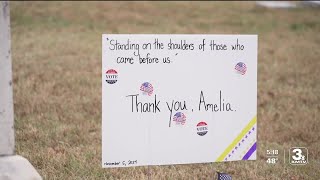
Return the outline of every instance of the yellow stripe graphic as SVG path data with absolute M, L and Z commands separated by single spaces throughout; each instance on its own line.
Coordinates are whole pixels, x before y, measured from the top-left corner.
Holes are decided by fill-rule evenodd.
M 253 118 L 241 132 L 234 140 L 224 151 L 216 160 L 216 162 L 223 161 L 225 156 L 232 150 L 235 146 L 244 136 L 256 123 L 257 121 L 257 119 L 255 115 Z

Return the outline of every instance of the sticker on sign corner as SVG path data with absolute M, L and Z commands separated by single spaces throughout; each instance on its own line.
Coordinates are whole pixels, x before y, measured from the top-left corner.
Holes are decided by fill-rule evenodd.
M 246 64 L 242 62 L 238 62 L 235 67 L 236 72 L 239 74 L 244 75 L 246 73 L 247 69 Z
M 117 71 L 113 69 L 109 69 L 106 73 L 106 82 L 110 84 L 114 84 L 116 83 L 118 79 L 118 75 Z
M 207 123 L 202 121 L 203 122 L 199 122 L 197 125 L 197 133 L 199 136 L 203 136 L 206 135 L 208 131 L 208 127 Z

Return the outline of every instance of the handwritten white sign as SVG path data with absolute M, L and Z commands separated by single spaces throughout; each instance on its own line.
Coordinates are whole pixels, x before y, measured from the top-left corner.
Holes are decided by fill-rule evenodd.
M 102 167 L 128 167 L 135 166 L 198 163 L 243 160 L 256 160 L 257 104 L 257 35 L 146 35 L 126 34 L 118 35 L 102 34 Z

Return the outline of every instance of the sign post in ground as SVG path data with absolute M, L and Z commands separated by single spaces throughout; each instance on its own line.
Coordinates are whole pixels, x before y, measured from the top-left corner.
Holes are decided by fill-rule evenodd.
M 28 160 L 22 157 L 15 154 L 14 147 L 15 143 L 14 136 L 14 120 L 13 105 L 12 82 L 12 75 L 11 54 L 10 45 L 11 47 L 10 36 L 10 18 L 9 3 L 6 1 L 0 1 L 0 179 L 8 179 L 12 180 L 25 179 L 31 179 L 35 180 L 42 179 L 34 168 L 29 162 Z

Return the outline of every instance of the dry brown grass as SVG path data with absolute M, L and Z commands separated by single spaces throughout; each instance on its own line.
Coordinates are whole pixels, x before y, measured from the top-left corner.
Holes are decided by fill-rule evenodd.
M 217 171 L 228 172 L 235 179 L 320 179 L 320 142 L 320 124 L 319 120 L 320 104 L 320 35 L 320 9 L 302 9 L 280 10 L 258 9 L 253 2 L 125 2 L 11 2 L 12 43 L 16 142 L 17 153 L 29 159 L 45 179 L 147 179 L 147 167 L 108 169 L 101 169 L 101 33 L 197 33 L 211 34 L 216 33 L 259 34 L 258 95 L 258 161 L 252 161 L 165 166 L 151 166 L 151 179 L 212 179 Z M 283 152 L 293 146 L 304 146 L 309 148 L 309 164 L 305 166 L 293 166 L 283 162 Z M 265 155 L 266 149 L 277 149 L 281 150 L 280 161 L 277 165 L 267 165 Z

